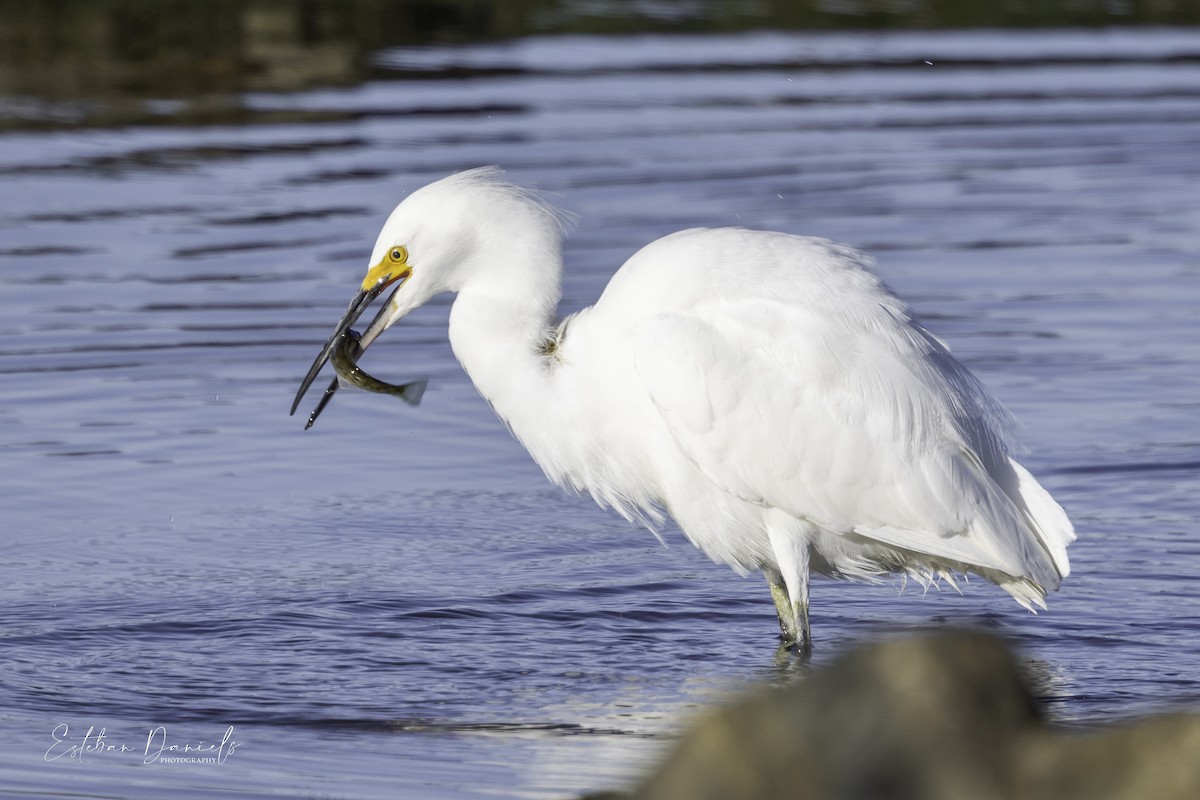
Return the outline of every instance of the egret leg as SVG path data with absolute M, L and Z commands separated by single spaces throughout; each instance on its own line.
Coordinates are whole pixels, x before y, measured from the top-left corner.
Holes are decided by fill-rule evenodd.
M 794 641 L 798 633 L 797 621 L 792 609 L 790 600 L 786 587 L 778 573 L 767 572 L 766 576 L 777 614 L 780 630 L 781 639 Z
M 811 635 L 809 623 L 809 584 L 810 542 L 814 533 L 811 524 L 793 517 L 779 510 L 773 510 L 767 518 L 767 532 L 776 560 L 774 569 L 764 569 L 779 618 L 783 642 L 803 654 L 811 653 Z
M 800 599 L 793 600 L 782 577 L 778 572 L 772 570 L 765 573 L 775 606 L 780 627 L 780 636 L 785 646 L 794 647 L 800 652 L 807 653 L 811 651 L 811 633 L 809 621 L 807 573 L 804 580 Z

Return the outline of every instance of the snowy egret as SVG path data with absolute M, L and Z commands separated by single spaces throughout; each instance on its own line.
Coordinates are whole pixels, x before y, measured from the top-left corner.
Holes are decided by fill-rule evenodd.
M 809 649 L 809 573 L 867 582 L 897 574 L 924 582 L 975 573 L 998 585 L 1032 612 L 1069 572 L 1067 546 L 1076 537 L 1064 510 L 1013 457 L 1010 417 L 984 388 L 870 271 L 865 255 L 827 240 L 743 229 L 693 229 L 672 234 L 643 248 L 620 267 L 595 305 L 557 322 L 564 215 L 533 192 L 507 182 L 498 168 L 483 168 L 452 175 L 415 191 L 395 208 L 378 237 L 360 290 L 301 385 L 291 411 L 370 303 L 390 286 L 395 288 L 358 343 L 364 350 L 381 333 L 438 294 L 457 292 L 449 318 L 449 342 L 470 379 L 554 483 L 582 492 L 653 530 L 669 514 L 699 550 L 742 573 L 761 570 L 768 582 L 785 643 Z

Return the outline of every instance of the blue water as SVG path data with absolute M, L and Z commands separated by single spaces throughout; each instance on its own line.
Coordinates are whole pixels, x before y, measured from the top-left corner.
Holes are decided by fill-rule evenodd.
M 860 640 L 958 623 L 986 627 L 1018 641 L 1051 717 L 1075 725 L 1195 702 L 1200 692 L 1200 324 L 1200 42 L 1191 31 L 778 35 L 623 39 L 543 38 L 483 46 L 392 50 L 377 57 L 389 79 L 337 90 L 242 98 L 251 111 L 299 111 L 293 124 L 105 129 L 0 135 L 0 450 L 4 556 L 0 582 L 0 787 L 45 797 L 284 796 L 355 798 L 552 798 L 625 784 L 653 762 L 692 713 L 750 681 L 796 679 L 806 668 L 775 648 L 776 620 L 764 584 L 710 563 L 670 529 L 664 549 L 647 533 L 551 487 L 471 388 L 445 343 L 446 301 L 416 313 L 375 347 L 364 363 L 385 379 L 432 377 L 421 408 L 345 390 L 309 433 L 286 410 L 302 374 L 355 288 L 382 219 L 406 192 L 454 170 L 496 162 L 582 215 L 566 248 L 565 311 L 591 303 L 616 267 L 641 245 L 683 226 L 737 224 L 827 236 L 871 250 L 881 274 L 1023 422 L 1028 466 L 1069 510 L 1079 532 L 1070 579 L 1036 618 L 978 581 L 957 592 L 816 582 L 812 603 L 818 664 Z M 232 730 L 216 764 L 144 762 L 147 737 L 159 744 L 212 747 Z M 90 727 L 118 750 L 71 755 Z

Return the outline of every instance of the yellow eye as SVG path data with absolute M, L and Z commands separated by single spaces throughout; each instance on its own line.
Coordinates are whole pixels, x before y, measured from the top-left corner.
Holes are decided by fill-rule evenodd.
M 394 263 L 402 264 L 406 262 L 408 257 L 408 250 L 403 246 L 397 246 L 392 249 L 389 254 L 389 259 Z

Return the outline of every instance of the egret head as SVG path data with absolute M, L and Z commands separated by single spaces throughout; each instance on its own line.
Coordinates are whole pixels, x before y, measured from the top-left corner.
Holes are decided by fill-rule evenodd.
M 535 243 L 535 248 L 553 252 L 551 275 L 547 276 L 557 288 L 559 263 L 556 249 L 567 217 L 533 193 L 504 182 L 502 170 L 492 167 L 459 173 L 416 190 L 394 209 L 377 238 L 365 277 L 347 309 L 305 376 L 292 407 L 293 414 L 310 385 L 351 327 L 380 295 L 392 290 L 357 344 L 364 350 L 387 329 L 438 294 L 458 291 L 470 280 L 488 280 L 503 270 L 496 269 L 513 253 L 514 233 L 520 231 L 523 241 Z M 326 399 L 309 420 L 310 425 L 336 387 L 331 386 Z M 545 262 L 523 253 L 525 263 Z

